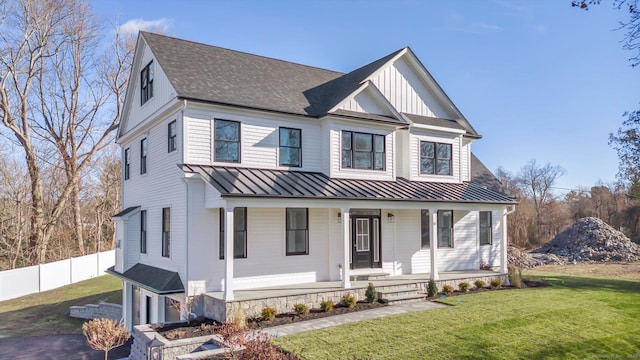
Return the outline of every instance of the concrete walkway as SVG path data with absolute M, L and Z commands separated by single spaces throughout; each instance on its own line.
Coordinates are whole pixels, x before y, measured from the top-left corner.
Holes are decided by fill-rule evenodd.
M 387 306 L 374 309 L 355 312 L 339 315 L 287 324 L 263 329 L 263 332 L 275 337 L 284 336 L 302 332 L 322 329 L 366 320 L 380 318 L 386 316 L 436 309 L 448 306 L 446 305 L 429 301 L 419 301 Z

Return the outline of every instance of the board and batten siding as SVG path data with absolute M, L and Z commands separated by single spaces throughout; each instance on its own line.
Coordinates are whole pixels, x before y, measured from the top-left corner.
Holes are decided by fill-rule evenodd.
M 438 268 L 439 271 L 470 270 L 479 268 L 478 259 L 478 215 L 478 211 L 454 211 L 454 248 L 438 248 L 437 254 Z
M 334 123 L 329 127 L 331 150 L 330 172 L 329 177 L 374 180 L 382 180 L 391 181 L 395 180 L 395 171 L 394 167 L 395 163 L 395 131 L 383 128 L 359 126 L 355 126 L 348 124 L 338 123 Z M 373 170 L 346 168 L 342 168 L 341 163 L 341 145 L 342 131 L 349 131 L 373 134 L 381 135 L 385 136 L 385 170 Z
M 178 271 L 185 280 L 185 247 L 184 240 L 185 236 L 186 184 L 184 180 L 184 173 L 176 166 L 181 163 L 182 120 L 179 113 L 175 113 L 156 124 L 146 132 L 134 138 L 128 143 L 123 145 L 122 150 L 129 148 L 131 152 L 130 175 L 129 180 L 123 180 L 123 208 L 134 206 L 140 206 L 142 210 L 147 210 L 147 254 L 139 254 L 139 223 L 135 223 L 132 218 L 136 217 L 139 222 L 139 214 L 129 217 L 129 233 L 125 240 L 127 248 L 125 263 L 133 265 L 137 261 L 145 264 L 173 271 Z M 162 233 L 162 211 L 164 207 L 171 207 L 171 245 L 170 258 L 161 257 Z M 168 124 L 176 119 L 177 137 L 177 149 L 169 154 L 167 146 Z M 140 174 L 140 140 L 146 136 L 148 149 L 147 158 L 147 174 Z
M 461 169 L 460 165 L 461 159 L 461 135 L 455 135 L 436 132 L 432 131 L 412 129 L 409 136 L 410 172 L 409 180 L 414 181 L 451 182 L 461 182 Z M 420 174 L 420 141 L 425 141 L 450 144 L 452 145 L 452 165 L 451 163 L 452 176 L 442 175 Z
M 189 109 L 185 115 L 187 146 L 186 145 L 185 162 L 193 164 L 227 166 L 238 166 L 256 168 L 308 171 L 320 172 L 322 168 L 322 137 L 320 124 L 302 120 L 298 121 L 285 119 L 240 115 L 236 113 L 216 111 L 206 111 L 198 109 Z M 214 119 L 230 120 L 240 122 L 241 131 L 240 151 L 240 163 L 220 162 L 214 162 Z M 302 167 L 279 166 L 279 127 L 301 129 L 302 139 Z
M 143 54 L 139 64 L 139 68 L 135 69 L 136 73 L 132 74 L 129 89 L 133 94 L 127 118 L 125 134 L 146 120 L 157 110 L 167 103 L 177 95 L 163 70 L 155 59 L 149 47 L 144 44 Z M 140 74 L 142 70 L 151 61 L 153 61 L 154 72 L 153 85 L 153 97 L 143 104 L 141 102 Z
M 452 116 L 448 114 L 425 84 L 416 74 L 410 65 L 401 57 L 395 61 L 389 66 L 372 77 L 371 81 L 382 93 L 397 111 L 424 116 L 444 118 L 451 118 Z
M 479 252 L 479 264 L 486 264 L 495 267 L 500 266 L 500 257 L 502 228 L 501 213 L 500 211 L 492 211 L 492 241 L 491 245 L 478 245 L 479 247 L 478 254 Z M 479 233 L 479 223 L 478 225 L 478 235 Z

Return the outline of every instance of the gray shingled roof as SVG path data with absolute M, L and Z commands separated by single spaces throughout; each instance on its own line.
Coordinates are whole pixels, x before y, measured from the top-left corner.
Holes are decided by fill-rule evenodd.
M 113 215 L 112 217 L 121 217 L 133 212 L 141 207 L 139 206 L 131 206 L 133 207 L 129 207 Z
M 503 185 L 495 176 L 475 155 L 476 154 L 471 153 L 471 181 L 489 190 L 503 194 L 506 196 L 511 197 L 512 195 L 507 191 Z
M 359 87 L 362 81 L 394 56 L 401 50 L 397 51 L 347 74 L 217 47 L 147 32 L 140 33 L 155 56 L 156 60 L 166 74 L 178 97 L 203 101 L 319 117 L 324 115 L 334 106 Z
M 144 264 L 138 263 L 123 273 L 116 272 L 114 267 L 107 268 L 106 272 L 120 278 L 133 283 L 148 290 L 158 294 L 179 293 L 185 290 L 178 273 Z
M 200 165 L 181 165 L 182 170 L 186 173 L 198 174 L 218 190 L 225 197 L 303 198 L 404 201 L 513 204 L 514 200 L 508 197 L 488 189 L 473 182 L 451 183 L 409 181 L 403 178 L 399 178 L 395 181 L 386 181 L 351 179 L 330 178 L 322 173 L 249 168 L 208 166 Z
M 461 130 L 467 130 L 461 125 L 453 120 L 449 120 L 440 118 L 423 116 L 412 114 L 407 113 L 403 113 L 403 115 L 410 119 L 412 122 L 425 125 L 429 125 Z

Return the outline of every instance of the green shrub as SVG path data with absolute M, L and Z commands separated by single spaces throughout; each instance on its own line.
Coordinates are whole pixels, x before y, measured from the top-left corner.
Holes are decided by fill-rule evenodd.
M 476 280 L 474 283 L 474 284 L 477 289 L 481 289 L 485 287 L 486 285 L 486 283 L 482 280 Z
M 376 301 L 377 301 L 378 297 L 376 289 L 373 283 L 369 282 L 368 286 L 365 292 L 365 295 L 367 302 L 372 303 Z
M 436 283 L 432 278 L 428 283 L 427 292 L 428 297 L 432 297 L 436 295 L 438 293 L 438 289 Z
M 450 295 L 453 291 L 453 287 L 450 285 L 444 285 L 442 288 L 442 293 L 446 295 Z
M 320 307 L 323 312 L 328 312 L 332 310 L 333 310 L 334 305 L 332 301 L 330 300 L 325 300 L 327 301 L 323 301 L 320 303 Z
M 467 292 L 470 287 L 470 284 L 467 282 L 462 282 L 458 284 L 458 286 L 459 290 L 463 292 Z
M 356 305 L 356 297 L 350 294 L 349 295 L 345 295 L 342 300 L 343 304 L 346 306 L 350 308 L 354 308 Z
M 268 321 L 272 320 L 276 317 L 277 313 L 277 311 L 275 308 L 267 306 L 268 307 L 264 307 L 261 312 L 261 316 L 263 320 Z
M 310 310 L 308 306 L 305 304 L 299 303 L 301 304 L 295 304 L 294 306 L 294 310 L 296 314 L 300 315 L 304 315 L 309 314 Z
M 499 279 L 493 279 L 490 284 L 491 284 L 492 289 L 493 288 L 497 288 L 501 286 L 501 280 Z

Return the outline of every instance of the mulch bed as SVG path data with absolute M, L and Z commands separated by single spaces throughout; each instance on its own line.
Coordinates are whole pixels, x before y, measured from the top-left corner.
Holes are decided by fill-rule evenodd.
M 311 309 L 310 313 L 301 315 L 293 313 L 288 313 L 278 314 L 275 319 L 267 321 L 257 318 L 253 318 L 247 319 L 247 327 L 250 329 L 261 329 L 276 326 L 289 324 L 302 321 L 316 319 L 360 311 L 373 309 L 386 306 L 385 304 L 377 303 L 357 302 L 355 307 L 351 308 L 341 305 L 336 305 L 331 311 L 325 312 L 319 309 Z M 188 326 L 185 322 L 180 323 L 166 324 L 156 324 L 152 326 L 153 329 L 169 340 L 172 340 L 216 334 L 221 323 L 214 320 L 203 318 L 199 318 L 192 321 Z

